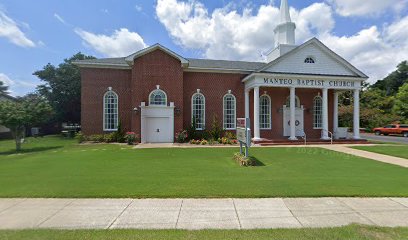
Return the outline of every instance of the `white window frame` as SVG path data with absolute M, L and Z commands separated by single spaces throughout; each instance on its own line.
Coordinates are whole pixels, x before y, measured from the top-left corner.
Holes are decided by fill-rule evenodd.
M 313 129 L 323 129 L 323 108 L 323 100 L 321 96 L 319 95 L 315 97 L 314 96 L 313 103 Z M 317 112 L 317 108 L 316 102 L 318 100 L 320 100 L 320 106 L 319 112 Z M 317 120 L 316 116 L 319 116 L 320 114 L 320 122 L 315 121 Z
M 194 98 L 197 96 L 202 96 L 203 100 L 203 103 L 202 112 L 203 110 L 202 119 L 203 117 L 201 127 L 197 127 L 197 124 L 195 124 L 196 126 L 196 130 L 205 130 L 205 126 L 206 124 L 205 119 L 206 121 L 205 117 L 206 101 L 205 96 L 201 93 L 196 93 L 192 95 L 191 102 L 191 122 L 193 125 L 194 115 L 194 107 L 195 103 L 194 102 Z
M 106 92 L 103 97 L 103 130 L 106 131 L 117 131 L 119 122 L 119 98 L 117 93 L 112 90 L 110 90 Z M 110 113 L 116 115 L 116 119 L 114 119 L 114 123 L 116 123 L 116 128 L 107 128 L 106 123 L 107 125 L 106 120 L 107 115 L 106 111 L 107 109 L 106 103 L 106 99 L 108 96 L 108 94 L 113 94 L 113 95 L 116 99 L 116 108 L 114 113 Z
M 159 89 L 156 89 L 152 91 L 149 95 L 149 106 L 167 106 L 168 101 L 167 100 L 167 95 L 163 90 Z M 153 94 L 157 93 L 155 92 L 159 92 L 164 94 L 165 104 L 152 104 L 151 98 Z
M 223 128 L 226 130 L 235 130 L 236 128 L 236 98 L 233 94 L 229 93 L 228 93 L 223 96 Z M 233 116 L 232 121 L 231 123 L 226 122 L 227 119 L 225 118 L 227 117 L 226 112 L 226 103 L 227 97 L 232 97 L 234 106 L 233 112 Z M 228 125 L 233 125 L 233 127 L 231 128 L 225 127 Z
M 295 104 L 296 108 L 300 108 L 301 106 L 300 98 L 297 96 L 295 96 Z M 286 105 L 286 107 L 290 107 L 290 97 L 289 95 L 286 99 L 285 107 Z
M 272 128 L 272 113 L 271 108 L 272 110 L 272 103 L 270 95 L 264 94 L 259 97 L 259 126 L 261 130 L 271 130 Z M 261 112 L 262 104 L 262 98 L 265 97 L 268 99 L 269 105 L 268 109 L 269 113 L 269 122 L 267 123 L 263 123 L 261 122 L 262 116 L 261 118 L 262 110 Z M 263 127 L 264 124 L 268 124 L 270 126 L 268 127 Z

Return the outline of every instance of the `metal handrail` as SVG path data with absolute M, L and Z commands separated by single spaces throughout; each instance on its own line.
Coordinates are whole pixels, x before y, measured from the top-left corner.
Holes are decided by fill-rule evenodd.
M 331 144 L 333 144 L 333 133 L 328 130 L 322 130 L 322 134 L 324 131 L 328 131 L 327 132 L 331 141 Z
M 302 137 L 304 140 L 304 145 L 307 145 L 307 136 L 305 132 L 303 130 L 302 133 L 303 134 Z

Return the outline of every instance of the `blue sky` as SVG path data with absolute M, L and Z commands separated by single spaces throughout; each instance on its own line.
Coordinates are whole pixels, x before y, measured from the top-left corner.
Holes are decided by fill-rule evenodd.
M 258 0 L 220 1 L 198 0 L 191 1 L 173 0 L 142 1 L 138 0 L 88 0 L 84 1 L 72 0 L 68 1 L 42 0 L 31 1 L 21 0 L 0 0 L 0 79 L 10 86 L 12 95 L 21 95 L 33 91 L 40 82 L 32 73 L 48 63 L 56 64 L 78 52 L 100 57 L 111 57 L 124 56 L 155 43 L 159 43 L 186 57 L 263 61 L 261 54 L 274 46 L 273 31 L 278 15 L 278 6 L 281 1 Z M 370 76 L 371 82 L 383 77 L 401 61 L 408 59 L 408 31 L 407 0 L 374 0 L 368 1 L 346 0 L 289 0 L 292 18 L 297 25 L 297 43 L 299 44 L 315 36 Z

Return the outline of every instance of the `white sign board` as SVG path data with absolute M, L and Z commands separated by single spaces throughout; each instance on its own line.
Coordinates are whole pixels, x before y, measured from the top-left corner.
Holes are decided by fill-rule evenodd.
M 236 130 L 237 140 L 244 144 L 248 146 L 250 146 L 251 142 L 250 129 L 250 123 L 249 118 L 237 118 L 237 126 Z
M 247 136 L 246 130 L 247 132 L 246 125 L 246 119 L 244 118 L 238 118 L 237 121 L 237 126 L 236 130 L 237 140 L 242 142 L 245 143 L 246 143 L 247 139 L 246 134 Z

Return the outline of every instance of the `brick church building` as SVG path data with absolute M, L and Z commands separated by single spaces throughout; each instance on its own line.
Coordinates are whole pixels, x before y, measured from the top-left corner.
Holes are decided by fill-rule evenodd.
M 338 96 L 341 91 L 354 91 L 354 110 L 353 139 L 359 139 L 359 95 L 362 84 L 368 77 L 318 40 L 314 38 L 299 46 L 295 45 L 295 24 L 291 21 L 287 0 L 281 0 L 280 21 L 275 30 L 275 48 L 267 54 L 265 62 L 251 62 L 185 58 L 159 44 L 154 45 L 122 58 L 111 58 L 77 61 L 76 64 L 81 68 L 82 90 L 82 132 L 87 135 L 112 132 L 116 130 L 120 121 L 125 131 L 132 131 L 140 135 L 142 142 L 173 142 L 176 133 L 191 126 L 193 119 L 198 130 L 210 129 L 213 116 L 217 116 L 221 125 L 227 130 L 235 130 L 237 118 L 247 117 L 251 118 L 251 128 L 253 139 L 257 141 L 264 139 L 283 139 L 296 140 L 301 136 L 307 135 L 309 139 L 321 139 L 326 140 L 333 135 L 338 138 L 342 136 L 338 123 Z

